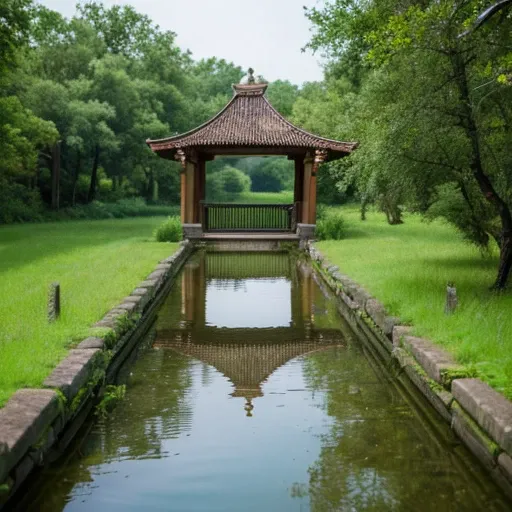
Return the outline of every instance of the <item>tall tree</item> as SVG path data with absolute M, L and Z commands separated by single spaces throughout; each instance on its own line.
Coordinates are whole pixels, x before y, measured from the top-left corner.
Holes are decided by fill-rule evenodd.
M 423 212 L 434 209 L 455 224 L 473 241 L 485 245 L 491 236 L 500 247 L 500 261 L 494 288 L 501 289 L 505 286 L 512 264 L 512 183 L 510 146 L 512 142 L 510 128 L 512 91 L 508 78 L 511 60 L 511 19 L 507 16 L 493 20 L 464 39 L 458 36 L 474 22 L 479 3 L 473 0 L 443 0 L 439 2 L 409 2 L 399 4 L 386 0 L 374 0 L 365 4 L 335 0 L 321 10 L 314 10 L 309 13 L 318 30 L 310 45 L 326 48 L 333 60 L 354 59 L 368 68 L 352 97 L 352 107 L 339 116 L 361 141 L 361 147 L 351 159 L 349 171 L 361 194 L 395 196 L 398 203 Z M 463 205 L 463 209 L 448 207 L 454 204 Z M 446 201 L 447 194 L 452 194 L 452 201 Z

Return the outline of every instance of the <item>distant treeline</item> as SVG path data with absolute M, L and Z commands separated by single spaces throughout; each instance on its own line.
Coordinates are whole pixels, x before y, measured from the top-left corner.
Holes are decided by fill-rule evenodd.
M 202 123 L 223 107 L 232 96 L 231 84 L 239 82 L 245 73 L 241 67 L 217 58 L 194 61 L 189 53 L 176 45 L 174 32 L 161 30 L 152 20 L 128 6 L 106 7 L 96 2 L 78 4 L 75 16 L 68 20 L 60 14 L 30 0 L 4 0 L 5 6 L 0 12 L 5 26 L 0 35 L 0 223 L 35 219 L 46 209 L 87 204 L 98 199 L 104 202 L 114 202 L 125 198 L 140 197 L 149 202 L 177 203 L 179 199 L 179 169 L 177 164 L 158 158 L 145 145 L 145 139 L 164 137 L 188 130 Z M 285 159 L 262 159 L 258 160 L 214 161 L 209 165 L 212 175 L 209 180 L 212 191 L 224 189 L 235 167 L 251 177 L 251 186 L 246 179 L 242 186 L 253 190 L 278 191 L 293 187 L 293 172 Z M 298 87 L 285 80 L 270 83 L 268 94 L 271 101 L 282 114 L 289 117 L 300 92 Z M 59 190 L 51 176 L 60 168 Z M 232 168 L 219 177 L 213 177 L 227 165 Z

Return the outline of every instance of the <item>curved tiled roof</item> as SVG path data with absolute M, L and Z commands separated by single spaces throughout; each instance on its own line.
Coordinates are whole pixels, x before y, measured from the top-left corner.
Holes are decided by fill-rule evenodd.
M 336 158 L 348 154 L 356 147 L 358 143 L 337 141 L 317 136 L 295 126 L 278 113 L 268 101 L 264 95 L 268 84 L 250 84 L 248 85 L 234 85 L 235 94 L 229 103 L 214 117 L 202 125 L 188 132 L 163 139 L 146 141 L 150 148 L 156 152 L 174 152 L 179 149 L 184 150 L 188 148 L 249 148 L 253 147 L 262 148 L 289 149 L 317 149 L 328 150 L 330 158 Z

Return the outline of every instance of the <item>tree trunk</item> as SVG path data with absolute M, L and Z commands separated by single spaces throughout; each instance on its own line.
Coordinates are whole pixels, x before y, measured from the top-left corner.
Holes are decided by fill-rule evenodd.
M 149 173 L 148 179 L 146 183 L 146 192 L 145 197 L 147 201 L 151 201 L 152 200 L 153 188 L 153 184 L 154 180 L 153 173 L 151 170 Z
M 502 236 L 500 251 L 500 258 L 497 279 L 493 286 L 494 289 L 500 290 L 504 289 L 507 283 L 508 277 L 510 273 L 512 265 L 512 232 L 504 232 Z
M 60 147 L 61 143 L 59 140 L 55 145 L 52 152 L 51 186 L 51 206 L 53 210 L 59 210 L 60 196 L 60 171 L 61 167 L 60 162 Z
M 90 185 L 87 199 L 88 203 L 93 202 L 96 196 L 97 180 L 97 173 L 99 164 L 100 150 L 99 144 L 96 144 L 94 157 L 91 174 Z
M 155 178 L 153 181 L 152 200 L 154 203 L 158 202 L 159 198 L 159 185 L 157 180 Z
M 367 206 L 368 204 L 366 196 L 363 196 L 360 207 L 360 217 L 361 221 L 365 221 L 366 219 Z
M 79 151 L 77 153 L 76 161 L 75 170 L 73 178 L 72 195 L 72 206 L 74 207 L 76 204 L 76 192 L 81 165 L 81 155 Z
M 398 225 L 403 223 L 401 216 L 401 211 L 399 207 L 394 205 L 387 203 L 383 205 L 383 209 L 386 215 L 387 219 L 389 225 Z
M 451 61 L 464 115 L 463 124 L 467 136 L 471 143 L 471 158 L 470 167 L 474 177 L 486 199 L 496 208 L 501 220 L 501 230 L 500 261 L 497 278 L 492 288 L 501 290 L 505 287 L 510 272 L 512 256 L 512 214 L 508 205 L 497 193 L 483 168 L 478 131 L 471 102 L 466 71 L 466 64 L 460 52 L 453 52 Z
M 389 223 L 392 225 L 396 225 L 403 224 L 403 221 L 401 217 L 401 210 L 397 207 L 390 209 L 390 217 L 391 219 Z

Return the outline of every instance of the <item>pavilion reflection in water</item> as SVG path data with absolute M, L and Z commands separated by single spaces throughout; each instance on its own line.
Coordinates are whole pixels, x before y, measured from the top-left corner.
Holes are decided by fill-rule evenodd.
M 247 415 L 251 415 L 253 399 L 263 396 L 262 386 L 276 370 L 294 358 L 343 344 L 343 336 L 339 329 L 321 327 L 320 318 L 328 312 L 318 304 L 329 302 L 326 297 L 314 297 L 320 292 L 309 267 L 300 264 L 289 255 L 281 253 L 209 253 L 201 252 L 186 265 L 182 273 L 181 281 L 171 294 L 169 300 L 181 300 L 181 309 L 172 316 L 170 308 L 163 308 L 157 324 L 156 347 L 169 349 L 211 365 L 225 376 L 235 386 L 231 396 L 244 398 Z M 229 290 L 229 302 L 215 305 L 216 314 L 212 312 L 212 301 L 222 296 L 218 291 Z M 264 310 L 270 307 L 271 324 L 254 327 L 265 315 Z M 281 295 L 281 302 L 277 304 L 280 311 L 276 311 L 275 294 Z M 221 318 L 225 321 L 228 317 L 228 326 L 215 324 Z

